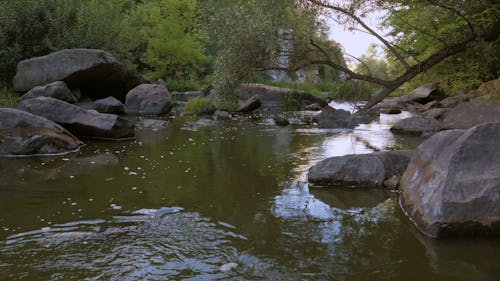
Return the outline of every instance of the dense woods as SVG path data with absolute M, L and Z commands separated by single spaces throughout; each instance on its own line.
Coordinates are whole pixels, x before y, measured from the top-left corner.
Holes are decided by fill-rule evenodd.
M 121 0 L 104 1 L 30 0 L 22 1 L 7 0 L 0 2 L 0 84 L 9 88 L 17 64 L 20 60 L 67 48 L 95 48 L 109 51 L 133 68 L 153 79 L 164 79 L 171 90 L 189 90 L 214 85 L 220 107 L 231 107 L 235 101 L 233 90 L 242 81 L 269 81 L 268 70 L 289 71 L 291 78 L 298 69 L 318 69 L 322 91 L 344 91 L 353 94 L 360 88 L 372 95 L 378 94 L 372 102 L 376 102 L 394 92 L 405 92 L 425 82 L 439 82 L 448 94 L 455 94 L 464 89 L 476 86 L 499 75 L 498 20 L 500 16 L 498 1 L 429 0 L 425 1 L 407 0 L 336 1 L 312 0 L 237 1 Z M 373 49 L 358 59 L 344 54 L 342 47 L 328 34 L 328 23 L 339 23 L 349 29 L 362 30 L 380 39 L 381 52 L 376 57 Z M 381 27 L 384 33 L 377 33 L 366 19 L 375 12 L 382 14 Z M 288 60 L 286 65 L 278 63 L 283 54 L 284 32 L 291 41 L 291 47 L 286 54 Z

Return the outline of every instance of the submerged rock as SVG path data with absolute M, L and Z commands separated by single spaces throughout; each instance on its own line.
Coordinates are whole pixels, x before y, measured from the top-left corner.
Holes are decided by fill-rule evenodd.
M 273 118 L 274 122 L 277 126 L 284 127 L 288 126 L 290 123 L 286 118 L 281 116 L 276 116 L 278 117 Z
M 201 127 L 212 126 L 216 125 L 217 123 L 217 122 L 211 119 L 208 119 L 204 118 L 194 122 L 188 122 L 183 126 L 182 130 L 191 131 L 198 131 Z
M 348 155 L 329 158 L 321 161 L 309 169 L 308 180 L 311 184 L 331 186 L 350 187 L 378 187 L 382 185 L 385 179 L 389 179 L 393 176 L 401 176 L 404 172 L 411 159 L 412 151 L 392 151 L 388 152 L 380 152 L 369 154 Z
M 401 206 L 417 228 L 427 235 L 434 237 L 452 236 L 461 235 L 500 234 L 500 123 L 486 123 L 467 130 L 449 130 L 438 133 L 427 140 L 418 147 L 401 181 Z
M 230 118 L 230 113 L 226 111 L 216 110 L 213 115 L 214 119 L 218 121 L 227 120 L 231 119 Z
M 26 112 L 17 109 L 7 108 L 0 108 L 0 156 L 30 155 L 43 154 L 59 154 L 74 151 L 84 144 L 83 143 L 59 125 L 45 118 Z
M 467 129 L 473 127 L 482 123 L 491 122 L 500 122 L 500 102 L 496 101 L 478 100 L 474 100 L 459 105 L 448 112 L 443 120 L 443 127 L 447 129 Z
M 63 81 L 58 81 L 43 86 L 39 86 L 35 87 L 25 94 L 18 99 L 21 101 L 27 99 L 43 96 L 50 97 L 71 103 L 75 103 L 78 101 L 78 97 L 74 95 L 74 94 Z
M 133 115 L 161 115 L 169 113 L 173 107 L 173 105 L 170 94 L 164 86 L 155 84 L 141 84 L 129 92 L 126 97 L 125 108 L 126 114 Z
M 169 124 L 169 122 L 164 120 L 150 119 L 143 119 L 136 123 L 136 125 L 135 125 L 137 129 L 144 129 L 157 130 L 164 129 L 168 128 Z
M 22 110 L 44 117 L 61 125 L 74 134 L 78 136 L 99 138 L 118 139 L 126 138 L 134 136 L 134 123 L 122 117 L 111 114 L 99 113 L 95 111 L 85 110 L 76 106 L 56 99 L 45 97 L 40 97 L 21 101 L 17 107 Z
M 32 89 L 37 86 L 41 86 L 58 81 L 64 81 L 70 89 L 78 88 L 82 90 L 85 94 L 95 99 L 103 98 L 109 96 L 113 96 L 123 101 L 126 94 L 129 90 L 138 85 L 147 82 L 147 79 L 130 71 L 110 53 L 102 50 L 84 49 L 66 49 L 45 56 L 33 58 L 19 62 L 16 75 L 13 81 L 13 87 L 15 91 L 24 93 Z
M 416 135 L 419 136 L 427 137 L 441 130 L 442 127 L 438 121 L 432 118 L 428 118 L 416 116 L 401 120 L 391 127 L 390 131 L 396 134 Z

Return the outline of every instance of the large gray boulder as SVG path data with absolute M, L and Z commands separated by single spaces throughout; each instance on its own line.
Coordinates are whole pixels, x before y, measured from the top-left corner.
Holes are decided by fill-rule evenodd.
M 436 119 L 432 118 L 428 118 L 417 116 L 399 120 L 393 127 L 391 127 L 390 131 L 396 134 L 415 135 L 420 136 L 427 137 L 441 130 L 441 125 Z
M 0 156 L 33 155 L 56 154 L 65 153 L 77 150 L 83 143 L 62 127 L 54 122 L 21 110 L 10 108 L 0 108 Z
M 439 87 L 435 84 L 426 84 L 401 97 L 400 96 L 399 100 L 404 101 L 408 101 L 417 102 L 421 104 L 425 104 L 435 100 L 441 100 L 445 98 L 445 95 L 440 91 Z
M 141 84 L 133 89 L 127 94 L 125 104 L 125 113 L 131 115 L 161 115 L 168 114 L 172 110 L 173 106 L 170 94 L 164 86 L 156 84 Z
M 17 107 L 22 110 L 44 117 L 59 124 L 77 136 L 110 139 L 118 139 L 134 137 L 134 123 L 122 117 L 116 115 L 101 113 L 91 110 L 85 110 L 74 105 L 55 99 L 47 97 L 40 97 L 21 101 Z
M 500 122 L 500 102 L 496 101 L 478 100 L 474 100 L 469 102 L 463 103 L 452 109 L 448 112 L 443 120 L 443 127 L 447 129 L 465 129 L 473 127 L 482 123 L 489 122 Z
M 390 152 L 379 152 L 370 154 L 348 155 L 329 158 L 321 161 L 309 169 L 308 181 L 313 184 L 317 185 L 347 187 L 381 187 L 385 180 L 395 176 L 401 176 L 404 172 L 412 156 L 412 151 L 392 151 Z
M 437 237 L 461 235 L 500 234 L 500 123 L 486 123 L 467 130 L 449 130 L 438 133 L 427 140 L 418 147 L 401 181 L 401 206 L 419 230 L 432 237 Z
M 429 118 L 439 120 L 443 118 L 447 113 L 450 109 L 448 108 L 432 108 L 428 110 L 427 110 L 420 115 L 425 118 Z
M 58 81 L 64 81 L 70 89 L 78 88 L 82 90 L 83 94 L 95 99 L 104 98 L 108 96 L 113 96 L 123 101 L 127 92 L 139 84 L 147 82 L 147 79 L 128 70 L 126 66 L 120 62 L 110 53 L 102 50 L 84 49 L 66 49 L 45 56 L 33 58 L 19 62 L 16 75 L 13 81 L 13 87 L 16 92 L 24 93 L 32 89 L 37 86 L 41 86 Z
M 314 120 L 318 125 L 319 128 L 345 128 L 352 127 L 350 121 L 351 113 L 345 110 L 341 109 L 335 109 L 327 105 L 318 115 L 314 116 Z
M 68 87 L 65 82 L 61 81 L 57 81 L 43 86 L 37 86 L 35 87 L 19 98 L 20 101 L 23 100 L 43 96 L 47 97 L 51 97 L 57 99 L 71 103 L 75 103 L 79 100 Z
M 256 95 L 259 97 L 262 103 L 262 108 L 267 109 L 283 109 L 285 106 L 286 95 L 290 93 L 295 92 L 299 100 L 303 107 L 316 103 L 322 107 L 329 105 L 324 99 L 317 97 L 311 94 L 304 91 L 298 91 L 286 88 L 282 88 L 278 87 L 261 84 L 250 83 L 248 84 L 241 84 L 236 91 L 240 99 L 246 100 Z

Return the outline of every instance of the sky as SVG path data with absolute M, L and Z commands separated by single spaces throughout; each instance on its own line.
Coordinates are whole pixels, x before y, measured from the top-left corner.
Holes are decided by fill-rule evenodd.
M 329 38 L 341 44 L 344 48 L 345 52 L 358 58 L 368 50 L 368 46 L 372 43 L 379 45 L 382 43 L 373 36 L 364 32 L 356 31 L 351 31 L 347 30 L 342 26 L 332 20 L 327 20 L 330 29 Z M 365 22 L 373 29 L 378 33 L 382 35 L 385 33 L 379 30 L 377 26 L 380 22 L 380 18 L 383 13 L 375 13 L 370 15 L 369 15 Z

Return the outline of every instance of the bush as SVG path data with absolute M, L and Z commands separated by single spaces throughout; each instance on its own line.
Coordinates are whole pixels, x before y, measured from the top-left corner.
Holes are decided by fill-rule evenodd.
M 186 103 L 185 110 L 188 114 L 189 113 L 196 115 L 201 115 L 212 114 L 216 109 L 216 108 L 212 99 L 208 98 L 198 97 L 195 98 L 190 100 Z
M 9 89 L 4 87 L 0 87 L 0 108 L 3 107 L 14 107 L 17 105 L 18 95 Z

